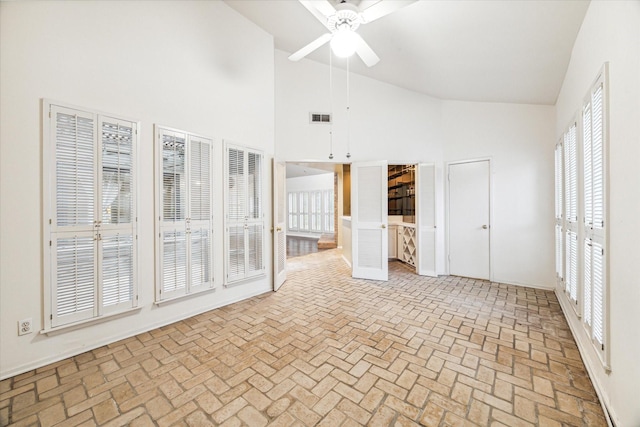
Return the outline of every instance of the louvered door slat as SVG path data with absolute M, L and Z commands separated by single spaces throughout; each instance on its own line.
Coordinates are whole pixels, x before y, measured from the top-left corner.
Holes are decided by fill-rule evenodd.
M 53 247 L 55 255 L 54 264 L 53 312 L 52 327 L 93 317 L 95 313 L 95 287 L 96 247 L 93 235 L 91 232 L 56 239 Z
M 123 304 L 128 306 L 132 305 L 133 298 L 134 276 L 134 238 L 132 234 L 123 234 L 117 233 L 114 235 L 109 235 L 101 237 L 102 253 L 101 261 L 102 263 L 102 277 L 103 289 L 102 293 L 103 305 L 108 311 L 112 306 Z
M 182 291 L 186 288 L 187 276 L 187 267 L 186 263 L 187 257 L 186 231 L 182 230 L 175 230 L 163 232 L 162 241 L 162 282 L 161 282 L 163 297 L 164 298 Z
M 246 189 L 247 187 L 245 173 L 245 152 L 239 149 L 229 148 L 228 153 L 228 181 L 227 185 L 228 195 L 228 218 L 230 222 L 243 221 L 246 216 L 247 193 Z
M 264 267 L 263 240 L 263 224 L 253 224 L 248 227 L 248 243 L 248 257 L 247 274 L 251 275 L 262 272 Z
M 583 276 L 584 290 L 583 288 L 584 296 L 584 303 L 583 312 L 584 320 L 587 325 L 591 325 L 592 305 L 592 259 L 593 246 L 590 239 L 585 239 L 584 244 L 584 267 Z
M 162 134 L 162 188 L 161 192 L 162 202 L 162 222 L 173 222 L 184 221 L 186 217 L 186 201 L 187 185 L 185 172 L 186 140 L 184 134 L 171 133 L 167 132 Z
M 604 227 L 604 154 L 603 148 L 604 140 L 604 130 L 603 101 L 602 84 L 596 90 L 592 96 L 593 120 L 593 146 L 592 150 L 593 162 L 593 227 L 601 229 Z
M 102 151 L 101 155 L 102 167 L 102 185 L 101 189 L 102 205 L 102 223 L 116 225 L 131 224 L 133 220 L 133 199 L 134 195 L 132 190 L 133 178 L 133 129 L 131 124 L 124 125 L 113 121 L 102 120 L 101 128 Z
M 604 250 L 602 245 L 594 242 L 592 248 L 592 260 L 593 278 L 592 282 L 593 290 L 593 298 L 592 329 L 593 337 L 596 342 L 602 346 L 604 342 L 604 309 L 605 305 L 604 270 Z
M 192 290 L 210 285 L 211 280 L 211 255 L 210 251 L 211 245 L 211 237 L 210 230 L 204 228 L 192 230 L 190 236 L 190 255 L 191 281 L 190 285 Z
M 56 208 L 56 226 L 61 227 L 84 226 L 92 227 L 95 217 L 95 119 L 93 115 L 60 108 L 54 109 L 55 119 L 55 146 L 56 186 L 55 190 Z

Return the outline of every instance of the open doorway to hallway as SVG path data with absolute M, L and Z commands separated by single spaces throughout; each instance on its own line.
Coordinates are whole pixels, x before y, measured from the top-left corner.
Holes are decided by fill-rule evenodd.
M 300 256 L 338 247 L 337 223 L 338 219 L 338 194 L 341 190 L 339 183 L 342 172 L 342 164 L 324 163 L 287 162 L 286 167 L 286 199 L 287 229 L 286 248 L 287 258 Z

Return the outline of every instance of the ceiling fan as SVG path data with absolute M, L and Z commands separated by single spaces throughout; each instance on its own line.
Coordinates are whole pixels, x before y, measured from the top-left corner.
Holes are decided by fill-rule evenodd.
M 416 0 L 360 0 L 359 7 L 344 0 L 339 0 L 335 7 L 329 0 L 300 0 L 298 1 L 315 16 L 330 32 L 324 34 L 306 46 L 289 56 L 291 61 L 298 61 L 325 44 L 331 41 L 331 48 L 336 55 L 342 57 L 350 56 L 355 52 L 369 68 L 381 60 L 372 49 L 356 31 L 360 25 L 370 23 L 399 9 L 415 1 Z

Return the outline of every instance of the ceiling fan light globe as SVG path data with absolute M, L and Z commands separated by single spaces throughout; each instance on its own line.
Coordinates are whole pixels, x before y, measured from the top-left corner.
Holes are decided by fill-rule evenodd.
M 339 29 L 333 36 L 330 43 L 331 48 L 335 55 L 342 58 L 347 58 L 354 54 L 356 49 L 356 42 L 357 42 L 355 34 L 351 29 Z

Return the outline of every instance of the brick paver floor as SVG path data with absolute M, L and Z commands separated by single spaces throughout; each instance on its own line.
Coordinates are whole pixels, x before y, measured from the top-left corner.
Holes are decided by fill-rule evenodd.
M 390 281 L 381 282 L 352 279 L 337 249 L 289 260 L 289 279 L 277 293 L 266 294 L 151 331 L 0 382 L 0 424 L 24 425 L 193 426 L 219 425 L 230 426 L 363 426 L 606 426 L 603 413 L 566 322 L 553 292 L 456 277 L 427 278 L 416 275 L 400 262 L 390 262 Z

